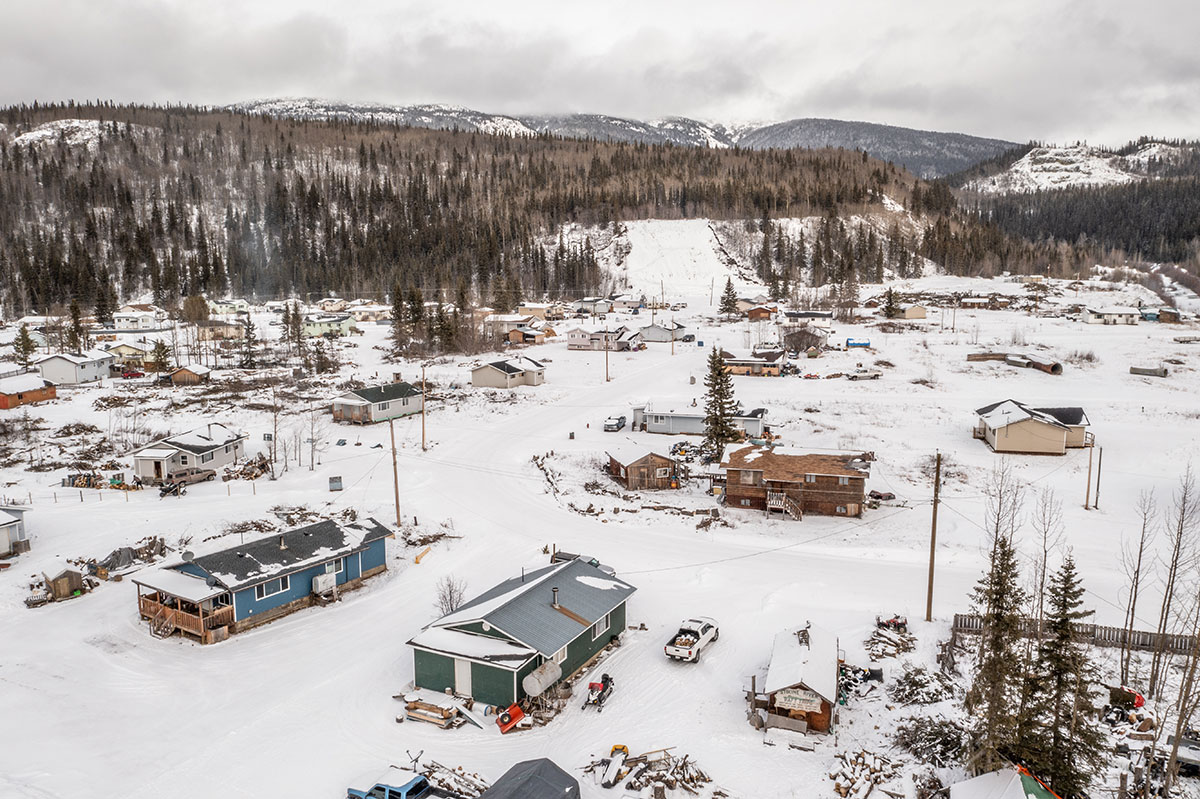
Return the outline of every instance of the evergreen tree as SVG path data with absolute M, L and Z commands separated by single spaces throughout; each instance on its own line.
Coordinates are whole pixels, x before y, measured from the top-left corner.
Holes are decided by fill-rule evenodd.
M 727 278 L 727 282 L 720 299 L 719 310 L 719 314 L 727 316 L 733 316 L 737 314 L 737 295 L 733 287 L 731 278 Z
M 83 321 L 81 310 L 77 301 L 73 299 L 69 307 L 70 321 L 67 333 L 67 348 L 73 352 L 82 352 L 90 347 L 90 340 L 87 333 L 87 329 Z
M 156 373 L 160 373 L 171 370 L 171 356 L 170 349 L 164 341 L 158 339 L 153 346 L 150 358 L 150 366 Z
M 337 361 L 323 337 L 318 336 L 313 340 L 311 363 L 314 370 L 319 373 L 325 373 L 335 371 L 338 365 Z
M 705 398 L 704 439 L 703 447 L 714 459 L 720 457 L 726 444 L 736 441 L 740 438 L 732 420 L 738 413 L 739 408 L 735 398 L 732 376 L 726 368 L 720 351 L 714 346 L 708 358 L 708 373 L 704 382 L 707 390 Z
M 292 311 L 289 328 L 286 329 L 285 333 L 293 347 L 293 352 L 299 352 L 303 349 L 304 331 L 304 317 L 298 301 L 292 304 Z
M 983 622 L 975 673 L 964 704 L 972 719 L 971 734 L 975 755 L 975 768 L 978 773 L 993 771 L 1004 764 L 1014 748 L 1017 740 L 1016 709 L 1019 703 L 1022 677 L 1017 643 L 1020 639 L 1021 615 L 1026 596 L 1021 587 L 1017 557 L 1010 535 L 1000 531 L 994 537 L 989 569 L 974 590 L 973 603 Z
M 112 288 L 106 281 L 102 281 L 97 288 L 96 298 L 94 308 L 94 315 L 97 325 L 104 326 L 110 326 L 113 322 L 113 313 L 114 313 Z
M 22 368 L 28 368 L 32 362 L 32 357 L 36 350 L 36 345 L 25 324 L 22 324 L 13 343 L 16 361 Z
M 393 285 L 392 291 L 391 312 L 392 316 L 391 325 L 391 331 L 393 351 L 398 354 L 408 342 L 407 313 L 403 292 L 399 282 Z
M 886 318 L 891 319 L 898 317 L 901 311 L 894 292 L 893 288 L 888 288 L 885 294 L 883 313 Z
M 256 367 L 258 343 L 255 326 L 250 318 L 247 318 L 245 324 L 242 353 L 240 364 L 241 368 L 252 369 Z
M 1084 796 L 1093 776 L 1104 760 L 1105 738 L 1095 718 L 1095 693 L 1091 688 L 1098 680 L 1086 649 L 1076 638 L 1072 625 L 1092 614 L 1081 609 L 1084 592 L 1072 556 L 1068 554 L 1061 567 L 1051 578 L 1047 593 L 1047 618 L 1044 638 L 1039 648 L 1034 671 L 1029 677 L 1031 682 L 1028 720 L 1021 729 L 1016 755 L 1065 799 Z

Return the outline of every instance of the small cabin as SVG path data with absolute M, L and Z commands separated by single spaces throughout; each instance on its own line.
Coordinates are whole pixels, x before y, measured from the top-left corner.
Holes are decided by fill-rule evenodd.
M 766 678 L 760 693 L 765 694 L 766 706 L 760 709 L 765 727 L 786 729 L 798 732 L 830 733 L 835 726 L 840 662 L 838 637 L 827 630 L 808 624 L 776 634 Z
M 609 473 L 615 481 L 628 490 L 649 490 L 670 489 L 679 488 L 678 468 L 675 461 L 668 456 L 643 447 L 630 447 L 610 448 L 606 453 L 609 458 Z

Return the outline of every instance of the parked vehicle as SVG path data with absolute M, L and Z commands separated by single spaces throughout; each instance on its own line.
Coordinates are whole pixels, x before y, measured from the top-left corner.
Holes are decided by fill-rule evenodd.
M 622 415 L 617 416 L 610 416 L 605 420 L 603 429 L 607 432 L 616 432 L 621 430 L 626 426 L 627 420 L 626 416 Z
M 882 375 L 881 370 L 870 368 L 857 368 L 850 372 L 847 376 L 849 380 L 872 379 L 879 379 Z
M 602 674 L 600 682 L 589 682 L 588 689 L 588 695 L 582 707 L 585 709 L 589 706 L 595 706 L 598 712 L 602 712 L 602 706 L 611 694 L 615 683 L 611 677 L 607 674 Z
M 160 488 L 160 499 L 170 496 L 181 496 L 186 495 L 185 483 L 163 483 Z
M 668 642 L 664 648 L 665 654 L 671 659 L 689 662 L 699 662 L 702 650 L 712 643 L 719 639 L 719 627 L 713 619 L 706 617 L 693 618 L 682 622 L 679 629 Z
M 870 499 L 885 501 L 892 501 L 896 499 L 895 493 L 889 492 L 881 492 L 877 490 L 871 490 L 868 495 Z
M 551 562 L 556 563 L 567 562 L 573 560 L 580 559 L 604 573 L 610 576 L 616 576 L 615 569 L 598 561 L 598 559 L 591 556 L 575 554 L 559 550 L 553 554 Z
M 896 632 L 907 633 L 908 629 L 908 623 L 906 616 L 895 615 L 889 619 L 883 619 L 877 615 L 876 620 L 876 624 L 877 628 Z
M 371 788 L 364 790 L 347 788 L 347 799 L 431 799 L 435 797 L 453 797 L 457 795 L 432 786 L 424 776 L 392 766 Z
M 690 343 L 695 341 L 695 334 L 684 334 L 680 339 L 681 342 Z
M 216 476 L 216 471 L 211 469 L 206 469 L 195 467 L 189 467 L 168 473 L 164 481 L 165 484 L 187 485 L 204 481 L 212 481 Z
M 135 369 L 126 369 L 122 371 L 121 377 L 125 379 L 143 378 L 145 375 L 143 371 Z

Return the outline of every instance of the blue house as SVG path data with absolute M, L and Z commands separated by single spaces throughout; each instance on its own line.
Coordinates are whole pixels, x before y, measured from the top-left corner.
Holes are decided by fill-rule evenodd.
M 137 574 L 133 581 L 137 587 L 139 617 L 149 620 L 151 633 L 162 638 L 178 632 L 193 637 L 206 644 L 224 640 L 232 633 L 237 633 L 308 606 L 334 600 L 342 592 L 359 587 L 364 580 L 386 570 L 385 540 L 394 534 L 372 517 L 346 525 L 327 520 Z

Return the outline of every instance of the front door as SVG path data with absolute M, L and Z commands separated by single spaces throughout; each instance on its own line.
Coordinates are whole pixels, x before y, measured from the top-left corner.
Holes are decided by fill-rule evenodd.
M 154 480 L 161 480 L 163 476 L 163 469 L 161 461 L 157 460 L 153 462 L 154 464 Z
M 454 664 L 455 688 L 455 693 L 464 696 L 472 696 L 471 673 L 471 662 L 466 660 L 459 659 L 455 659 Z

